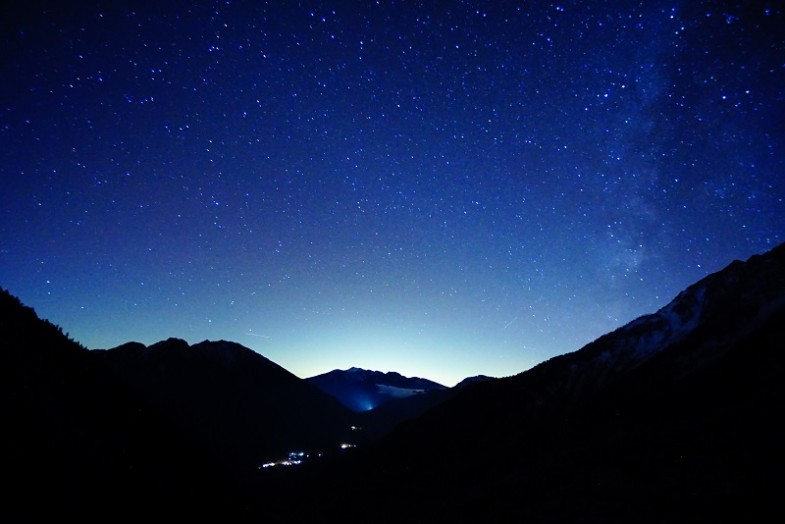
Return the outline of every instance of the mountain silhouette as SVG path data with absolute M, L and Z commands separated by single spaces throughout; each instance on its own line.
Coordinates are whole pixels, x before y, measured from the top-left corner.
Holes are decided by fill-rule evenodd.
M 404 423 L 383 440 L 358 453 L 340 467 L 327 473 L 341 489 L 324 495 L 314 507 L 318 513 L 357 522 L 376 507 L 375 521 L 536 521 L 627 522 L 701 521 L 760 516 L 779 507 L 778 479 L 785 463 L 781 446 L 785 433 L 779 422 L 785 399 L 783 341 L 785 337 L 785 245 L 766 253 L 732 265 L 693 284 L 656 313 L 638 319 L 575 352 L 552 359 L 514 377 L 475 384 L 417 418 Z
M 445 386 L 423 378 L 403 376 L 396 372 L 388 372 L 372 371 L 354 367 L 347 370 L 335 370 L 306 379 L 321 390 L 337 399 L 345 406 L 357 412 L 362 412 L 372 410 L 388 402 L 421 394 L 432 391 L 445 390 Z
M 497 380 L 493 377 L 491 377 L 484 375 L 477 375 L 475 376 L 467 377 L 453 387 L 457 389 L 461 389 L 475 384 L 493 380 Z
M 82 521 L 155 517 L 226 520 L 381 522 L 415 521 L 654 522 L 760 519 L 780 508 L 779 477 L 785 463 L 782 450 L 785 358 L 785 245 L 743 262 L 738 261 L 688 287 L 659 311 L 639 318 L 572 353 L 558 356 L 516 376 L 492 380 L 477 379 L 450 389 L 421 380 L 357 369 L 328 373 L 340 396 L 379 395 L 376 409 L 356 414 L 329 395 L 240 344 L 223 341 L 194 344 L 173 338 L 147 347 L 134 342 L 109 350 L 88 351 L 5 291 L 0 291 L 0 406 L 5 416 L 2 464 L 7 496 L 0 517 L 10 522 L 79 516 Z M 259 469 L 260 464 L 298 450 L 334 452 L 328 460 L 309 462 L 298 468 Z M 369 425 L 361 447 L 338 452 L 338 443 L 359 441 L 349 428 L 359 422 Z
M 331 397 L 257 353 L 236 343 L 223 341 L 206 341 L 190 346 L 183 340 L 169 339 L 147 347 L 139 343 L 129 343 L 113 349 L 95 352 L 96 356 L 136 392 L 205 446 L 225 464 L 242 475 L 252 475 L 262 463 L 282 457 L 293 451 L 333 452 L 348 437 L 353 420 L 353 414 Z
M 174 519 L 209 518 L 243 519 L 250 510 L 251 499 L 241 495 L 242 490 L 231 481 L 229 472 L 216 462 L 205 449 L 116 379 L 89 351 L 67 337 L 59 327 L 38 318 L 35 312 L 4 290 L 0 290 L 0 408 L 3 414 L 3 438 L 1 470 L 4 481 L 0 518 L 3 522 L 29 522 L 73 518 L 83 522 L 145 518 L 151 515 Z
M 448 388 L 431 380 L 417 377 L 406 377 L 396 372 L 380 372 L 354 367 L 347 370 L 335 370 L 306 379 L 323 391 L 335 397 L 345 406 L 357 412 L 356 422 L 362 431 L 352 436 L 353 442 L 366 444 L 386 435 L 402 422 L 418 417 L 429 410 L 453 397 L 457 391 L 473 384 L 495 379 L 482 375 L 468 377 L 452 388 Z
M 363 429 L 359 442 L 367 443 L 372 442 L 386 435 L 403 422 L 419 417 L 428 411 L 454 397 L 459 391 L 472 385 L 496 379 L 479 375 L 464 379 L 452 388 L 441 388 L 424 391 L 418 394 L 392 399 L 380 405 L 374 409 L 358 413 L 358 422 Z

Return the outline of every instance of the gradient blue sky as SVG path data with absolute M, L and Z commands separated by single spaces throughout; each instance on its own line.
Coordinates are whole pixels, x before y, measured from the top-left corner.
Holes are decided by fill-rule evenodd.
M 450 386 L 468 375 L 510 376 L 555 355 L 571 351 L 638 316 L 658 309 L 686 286 L 709 273 L 782 242 L 785 223 L 785 16 L 780 2 L 398 2 L 86 2 L 19 5 L 2 16 L 0 76 L 0 284 L 88 347 L 112 347 L 133 339 L 149 344 L 173 336 L 188 340 L 227 339 L 243 343 L 302 377 L 353 366 L 426 377 Z

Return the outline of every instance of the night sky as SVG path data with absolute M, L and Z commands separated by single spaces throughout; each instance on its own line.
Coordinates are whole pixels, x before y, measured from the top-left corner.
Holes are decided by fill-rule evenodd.
M 469 375 L 509 376 L 584 344 L 642 314 L 656 311 L 686 286 L 738 258 L 745 259 L 785 241 L 785 9 L 780 2 L 693 1 L 425 2 L 381 0 L 362 2 L 72 2 L 10 2 L 0 23 L 0 284 L 89 348 L 112 347 L 134 339 L 148 344 L 173 336 L 195 343 L 205 339 L 237 340 L 302 377 L 351 366 L 422 376 L 450 385 Z

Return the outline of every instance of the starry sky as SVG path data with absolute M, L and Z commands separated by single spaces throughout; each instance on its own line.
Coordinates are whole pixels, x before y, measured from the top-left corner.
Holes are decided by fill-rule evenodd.
M 584 344 L 642 314 L 656 311 L 686 286 L 733 261 L 768 250 L 785 239 L 785 9 L 780 2 L 660 1 L 456 2 L 306 0 L 273 2 L 11 2 L 0 24 L 0 284 L 89 348 L 107 348 L 135 339 L 148 344 L 173 336 L 195 343 L 205 339 L 237 340 L 302 377 L 351 366 L 423 376 L 450 386 L 469 375 L 509 376 Z

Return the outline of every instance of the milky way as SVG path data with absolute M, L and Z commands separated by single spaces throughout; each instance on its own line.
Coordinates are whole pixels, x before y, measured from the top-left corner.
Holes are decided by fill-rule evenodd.
M 77 2 L 78 6 L 40 3 L 3 14 L 0 72 L 0 284 L 89 347 L 111 347 L 132 339 L 147 343 L 170 337 L 236 340 L 302 376 L 355 366 L 427 377 L 450 385 L 471 374 L 510 375 L 586 342 L 666 303 L 683 287 L 738 258 L 746 258 L 784 241 L 785 224 L 785 15 L 779 2 L 395 2 L 241 2 L 189 3 Z

